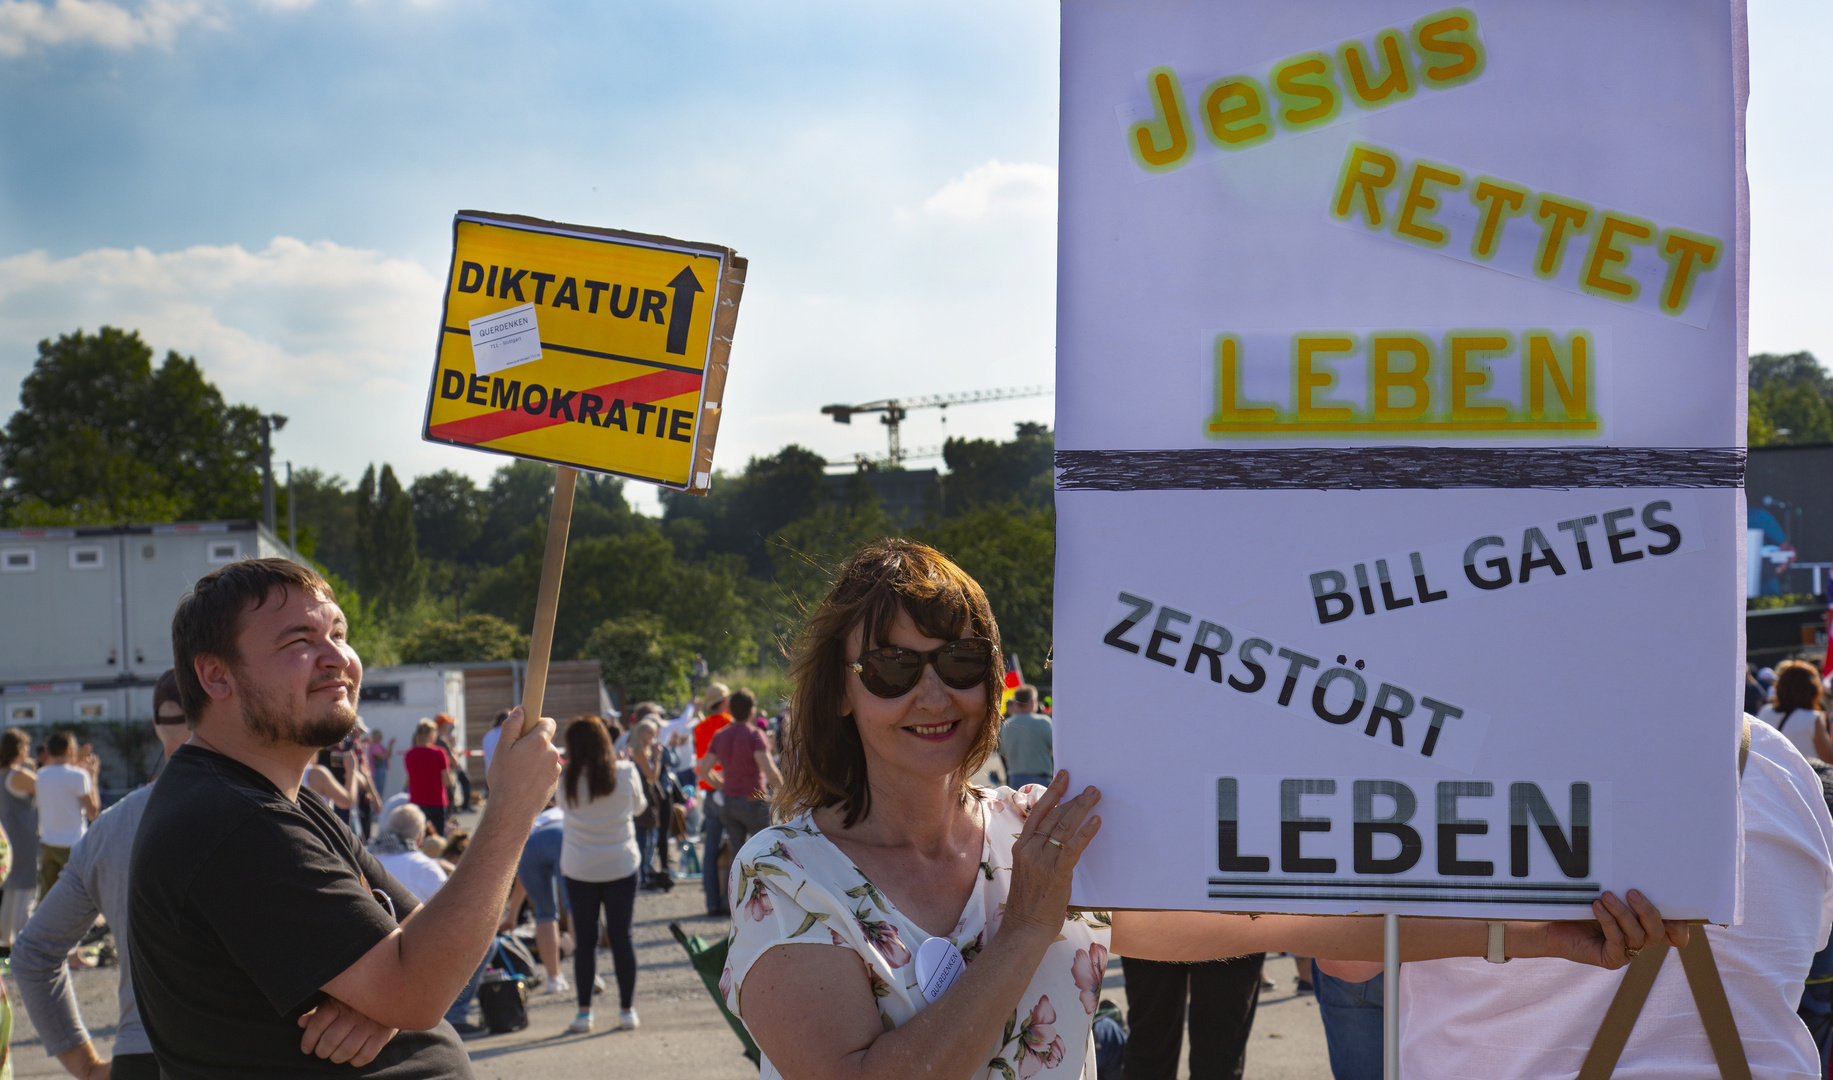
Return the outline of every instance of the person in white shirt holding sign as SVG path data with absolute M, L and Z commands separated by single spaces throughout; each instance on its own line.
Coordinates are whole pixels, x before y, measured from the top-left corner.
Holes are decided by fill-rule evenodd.
M 1822 1075 L 1819 1053 L 1797 1010 L 1811 961 L 1833 930 L 1833 825 L 1818 776 L 1785 736 L 1764 723 L 1751 723 L 1749 751 L 1739 783 L 1744 821 L 1741 871 L 1743 920 L 1736 926 L 1703 928 L 1711 946 L 1751 1076 L 1765 1080 L 1814 1080 Z M 1500 969 L 1477 960 L 1445 959 L 1402 965 L 1399 986 L 1401 1067 L 1408 1080 L 1445 1080 L 1479 1076 L 1491 1080 L 1567 1080 L 1579 1072 L 1623 975 L 1527 959 Z M 1665 957 L 1613 1073 L 1618 1080 L 1715 1080 L 1721 1075 L 1678 955 Z M 1379 973 L 1379 965 L 1324 962 L 1320 965 L 1342 979 L 1368 979 Z
M 832 590 L 808 621 L 792 670 L 795 704 L 779 745 L 784 781 L 776 800 L 778 822 L 750 839 L 732 863 L 733 930 L 721 990 L 763 1052 L 762 1077 L 1030 1080 L 1046 1069 L 1050 1080 L 1094 1080 L 1092 1025 L 1110 952 L 1149 959 L 1194 961 L 1283 949 L 1326 958 L 1377 959 L 1383 950 L 1379 918 L 1227 915 L 1209 912 L 1068 912 L 1071 870 L 1100 825 L 1092 787 L 1066 800 L 1070 777 L 1060 771 L 1048 787 L 982 789 L 970 784 L 997 745 L 999 634 L 982 588 L 939 552 L 920 544 L 891 539 L 867 547 L 842 566 Z M 1611 968 L 1657 937 L 1684 944 L 1684 925 L 1664 925 L 1655 909 L 1632 890 L 1627 906 L 1608 893 L 1592 908 L 1599 922 L 1510 922 L 1505 932 L 1509 955 L 1558 957 Z M 1489 927 L 1475 920 L 1407 920 L 1402 937 L 1404 959 L 1486 955 Z

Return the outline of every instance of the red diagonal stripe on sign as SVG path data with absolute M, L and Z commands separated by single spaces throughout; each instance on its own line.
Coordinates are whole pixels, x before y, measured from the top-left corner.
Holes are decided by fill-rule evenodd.
M 518 408 L 482 414 L 433 426 L 429 433 L 435 438 L 476 445 L 568 422 L 562 417 L 550 417 L 545 410 L 534 416 Z M 701 374 L 670 371 L 659 371 L 593 388 L 588 391 L 605 399 L 607 404 L 618 397 L 631 402 L 647 403 L 699 391 L 702 379 Z M 579 398 L 574 398 L 574 415 L 578 416 Z

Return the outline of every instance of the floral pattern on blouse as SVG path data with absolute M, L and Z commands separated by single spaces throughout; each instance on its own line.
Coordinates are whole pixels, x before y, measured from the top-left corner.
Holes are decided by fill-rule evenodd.
M 753 836 L 733 862 L 731 888 L 741 899 L 735 908 L 726 967 L 718 984 L 729 1008 L 742 1019 L 739 1000 L 746 974 L 759 957 L 777 945 L 792 943 L 852 948 L 864 961 L 882 1025 L 890 1031 L 926 1006 L 912 962 L 917 946 L 931 936 L 903 915 L 836 845 L 832 844 L 806 814 Z M 1095 1073 L 1091 1030 L 1108 961 L 1111 919 L 1106 912 L 1072 913 L 1005 1025 L 997 1046 L 988 1046 L 984 1080 L 1093 1080 Z M 986 791 L 980 804 L 986 815 L 982 857 L 971 897 L 948 939 L 971 964 L 997 934 L 1010 884 L 1013 843 L 1042 787 Z M 766 1057 L 761 1066 L 764 1080 L 780 1076 Z

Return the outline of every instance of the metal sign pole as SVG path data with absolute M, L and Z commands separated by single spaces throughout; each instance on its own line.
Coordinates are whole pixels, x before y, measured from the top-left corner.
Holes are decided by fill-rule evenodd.
M 1398 1005 L 1399 949 L 1399 916 L 1393 912 L 1384 915 L 1383 1020 L 1383 1080 L 1399 1080 L 1399 1010 Z

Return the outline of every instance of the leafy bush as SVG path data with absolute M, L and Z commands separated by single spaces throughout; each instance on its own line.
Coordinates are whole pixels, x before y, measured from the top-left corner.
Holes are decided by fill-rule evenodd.
M 600 661 L 603 681 L 609 686 L 622 685 L 626 702 L 653 700 L 664 703 L 684 701 L 689 695 L 689 678 L 694 650 L 691 637 L 669 631 L 661 620 L 645 612 L 605 620 L 588 636 L 578 658 Z
M 400 645 L 400 659 L 403 663 L 494 661 L 526 658 L 530 639 L 509 623 L 493 615 L 476 613 L 455 621 L 437 621 L 429 622 L 407 635 Z

